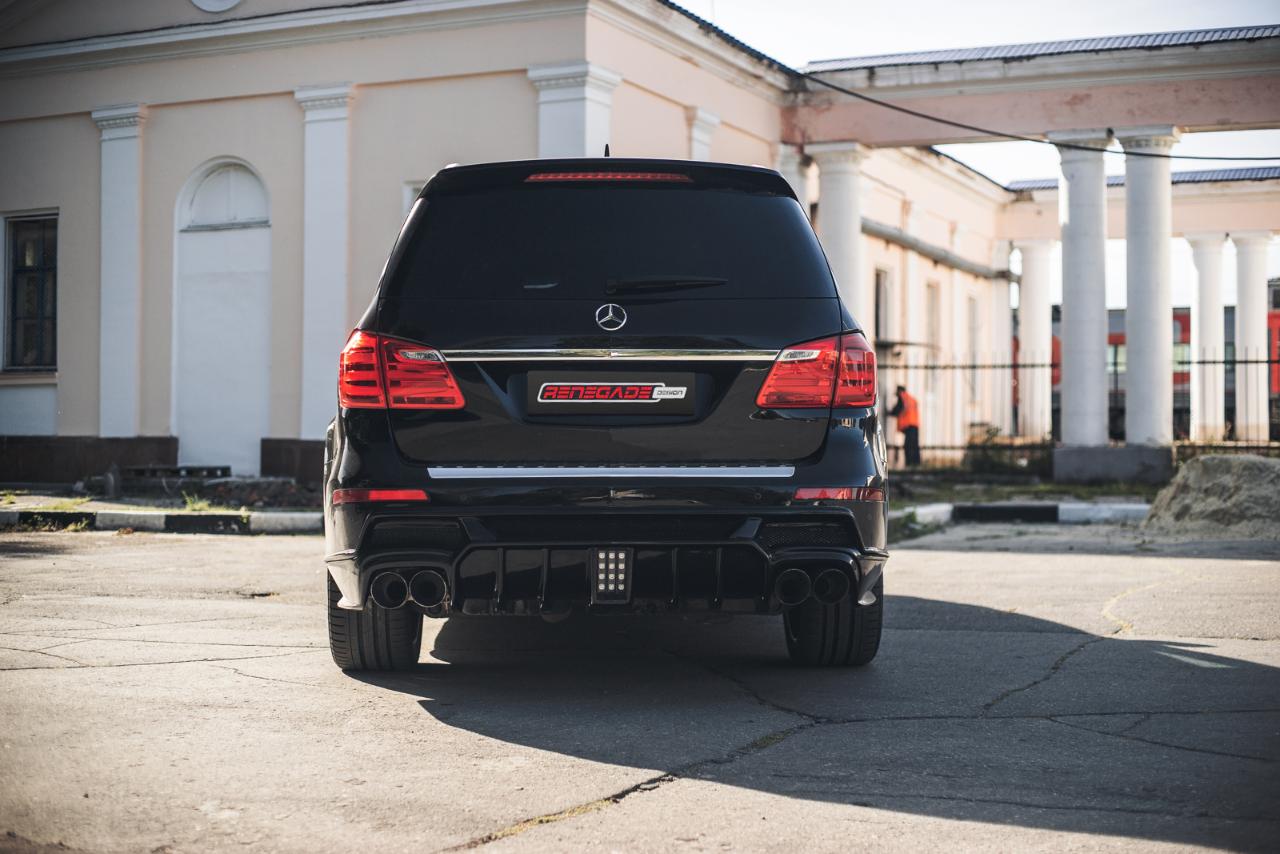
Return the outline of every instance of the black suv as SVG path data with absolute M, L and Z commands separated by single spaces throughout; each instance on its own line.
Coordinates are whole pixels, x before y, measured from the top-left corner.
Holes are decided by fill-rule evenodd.
M 383 272 L 376 295 L 339 357 L 339 411 L 326 436 L 325 509 L 330 647 L 339 667 L 351 670 L 411 668 L 419 659 L 423 617 L 597 614 L 715 611 L 782 615 L 791 659 L 804 665 L 863 665 L 876 655 L 881 635 L 887 518 L 883 439 L 877 412 L 875 356 L 842 302 L 810 223 L 784 178 L 768 169 L 681 161 L 576 158 L 448 167 L 433 178 L 415 202 Z

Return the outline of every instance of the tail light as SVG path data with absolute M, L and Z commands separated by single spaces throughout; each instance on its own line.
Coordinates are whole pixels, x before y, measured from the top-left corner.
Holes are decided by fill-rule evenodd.
M 793 495 L 795 500 L 833 500 L 856 501 L 885 501 L 885 496 L 883 488 L 875 487 L 816 487 L 812 488 L 798 488 Z
M 376 489 L 342 488 L 333 490 L 331 497 L 331 503 L 335 506 L 356 503 L 414 502 L 421 502 L 430 501 L 426 491 L 419 489 Z
M 692 179 L 687 175 L 678 173 L 656 172 L 541 172 L 531 174 L 525 178 L 525 183 L 599 181 L 618 182 L 657 182 L 692 183 Z
M 338 388 L 340 405 L 347 408 L 386 409 L 461 409 L 465 404 L 465 399 L 444 358 L 437 350 L 417 344 L 380 336 L 361 330 L 355 330 L 341 353 Z
M 843 335 L 795 345 L 782 351 L 775 362 L 757 397 L 757 406 L 766 409 L 789 408 L 863 407 L 874 406 L 876 399 L 876 362 L 874 353 L 861 333 L 848 333 Z
M 385 408 L 386 400 L 380 368 L 379 347 L 377 336 L 357 329 L 351 335 L 340 356 L 339 381 L 339 401 L 341 406 L 348 408 Z

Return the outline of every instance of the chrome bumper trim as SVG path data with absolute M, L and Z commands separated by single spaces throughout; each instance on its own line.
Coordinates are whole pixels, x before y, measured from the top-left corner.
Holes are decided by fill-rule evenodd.
M 771 362 L 775 360 L 779 350 L 747 350 L 741 349 L 707 350 L 653 349 L 605 349 L 577 348 L 572 349 L 486 350 L 446 350 L 441 352 L 447 361 L 489 362 L 494 361 L 732 361 Z
M 794 475 L 794 465 L 772 466 L 628 466 L 594 467 L 561 466 L 521 467 L 428 467 L 428 474 L 431 479 L 571 479 L 610 478 L 713 478 L 758 479 L 788 478 Z

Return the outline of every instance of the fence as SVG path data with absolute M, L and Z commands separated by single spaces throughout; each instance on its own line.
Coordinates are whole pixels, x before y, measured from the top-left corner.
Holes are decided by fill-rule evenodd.
M 917 399 L 920 410 L 920 448 L 923 467 L 989 473 L 1031 473 L 1047 476 L 1052 473 L 1052 449 L 1061 439 L 1060 364 L 984 361 L 943 363 L 926 359 L 918 362 L 889 362 L 879 365 L 883 412 L 891 412 L 899 384 Z M 1177 357 L 1172 365 L 1174 451 L 1179 462 L 1204 453 L 1251 453 L 1280 457 L 1280 358 L 1189 359 Z M 1107 367 L 1108 434 L 1111 441 L 1124 442 L 1127 369 L 1122 352 L 1112 348 Z M 905 467 L 903 437 L 891 419 L 887 438 L 890 468 Z M 1222 412 L 1204 405 L 1221 393 Z

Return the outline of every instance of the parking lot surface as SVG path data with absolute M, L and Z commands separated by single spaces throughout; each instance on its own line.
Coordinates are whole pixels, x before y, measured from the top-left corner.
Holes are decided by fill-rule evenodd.
M 82 533 L 0 533 L 0 850 L 170 851 L 244 849 L 296 851 L 563 850 L 849 850 L 1274 848 L 1280 835 L 1280 562 L 1275 545 L 1150 542 L 1130 528 L 963 525 L 895 548 L 887 572 L 886 638 L 879 659 L 863 670 L 798 670 L 788 666 L 778 619 L 758 618 L 428 621 L 420 669 L 409 674 L 349 676 L 332 666 L 325 637 L 321 538 Z

